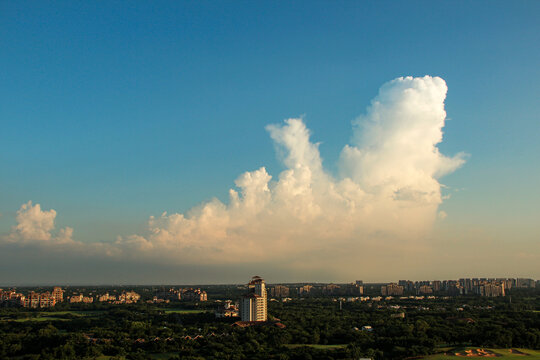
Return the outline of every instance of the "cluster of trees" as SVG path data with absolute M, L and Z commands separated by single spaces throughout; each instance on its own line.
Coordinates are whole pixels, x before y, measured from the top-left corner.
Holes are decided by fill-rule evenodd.
M 459 346 L 540 348 L 540 298 L 536 295 L 524 294 L 511 299 L 463 298 L 439 299 L 426 301 L 402 300 L 368 303 L 343 303 L 341 310 L 338 303 L 327 298 L 298 300 L 290 302 L 269 302 L 269 313 L 287 327 L 283 329 L 271 325 L 242 328 L 231 326 L 236 319 L 215 319 L 212 312 L 173 312 L 170 305 L 138 304 L 134 305 L 82 304 L 62 305 L 63 309 L 37 310 L 18 308 L 0 309 L 0 358 L 21 359 L 93 359 L 104 356 L 114 359 L 147 359 L 154 354 L 163 354 L 160 358 L 181 359 L 348 359 L 362 357 L 378 359 L 396 359 L 435 353 L 440 346 Z M 211 309 L 212 303 L 187 305 L 193 309 Z M 373 331 L 363 331 L 362 326 L 372 326 Z M 404 317 L 396 316 L 403 311 Z

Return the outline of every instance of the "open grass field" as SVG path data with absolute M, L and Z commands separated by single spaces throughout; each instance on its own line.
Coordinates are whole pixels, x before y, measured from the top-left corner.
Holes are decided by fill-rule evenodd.
M 187 314 L 195 314 L 208 312 L 211 310 L 203 310 L 185 309 L 164 309 L 164 312 L 168 314 L 170 313 Z
M 95 317 L 106 313 L 106 311 L 92 310 L 72 310 L 70 311 L 54 311 L 32 312 L 26 312 L 18 314 L 20 315 L 26 315 L 15 319 L 7 317 L 0 318 L 0 321 L 6 321 L 25 322 L 34 321 L 38 322 L 47 321 L 68 321 L 72 319 L 69 317 Z M 181 314 L 196 314 L 210 312 L 210 310 L 184 309 L 179 308 L 163 309 L 166 314 L 174 313 Z
M 155 360 L 168 360 L 170 357 L 178 355 L 178 353 L 170 352 L 168 353 L 159 353 L 149 354 L 150 359 Z
M 73 310 L 71 311 L 60 311 L 44 312 L 40 312 L 40 314 L 66 315 L 69 314 L 77 316 L 94 316 L 103 314 L 106 311 L 96 310 Z
M 173 352 L 169 352 L 167 353 L 158 353 L 144 355 L 149 359 L 154 360 L 167 360 L 172 357 L 178 355 L 178 353 Z M 124 357 L 116 357 L 103 355 L 101 356 L 96 358 L 95 360 L 108 360 L 115 359 L 123 360 L 127 359 Z
M 340 348 L 343 348 L 347 346 L 347 344 L 336 344 L 332 345 L 312 344 L 287 344 L 289 345 L 285 345 L 290 348 L 303 347 L 305 346 L 310 347 L 321 350 L 328 350 Z
M 53 321 L 69 321 L 69 319 L 59 317 L 51 316 L 42 316 L 38 317 L 34 317 L 24 318 L 14 319 L 4 320 L 4 319 L 1 321 L 8 321 L 23 322 L 36 321 L 34 322 Z
M 423 359 L 436 360 L 446 360 L 453 359 L 451 360 L 466 359 L 482 359 L 491 358 L 499 360 L 504 360 L 508 359 L 510 360 L 525 359 L 529 360 L 540 359 L 540 350 L 523 349 L 515 348 L 505 349 L 483 348 L 480 350 L 485 350 L 485 353 L 475 351 L 479 348 L 473 347 L 468 347 L 466 348 L 455 348 L 447 351 L 446 354 L 439 354 L 423 357 Z M 456 355 L 457 353 L 461 355 Z
M 0 321 L 9 321 L 22 322 L 35 321 L 39 322 L 44 321 L 68 321 L 71 319 L 65 316 L 69 315 L 77 317 L 91 317 L 98 316 L 104 313 L 104 311 L 46 311 L 42 312 L 32 312 L 20 313 L 23 315 L 29 315 L 26 317 L 22 317 L 15 319 L 4 317 L 6 318 L 0 318 Z

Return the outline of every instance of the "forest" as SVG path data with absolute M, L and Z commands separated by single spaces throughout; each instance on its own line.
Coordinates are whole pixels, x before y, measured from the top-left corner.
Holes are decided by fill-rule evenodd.
M 411 299 L 395 299 L 383 301 L 349 302 L 330 297 L 296 298 L 284 302 L 276 299 L 268 302 L 269 323 L 260 326 L 240 327 L 234 325 L 238 318 L 215 318 L 214 311 L 220 302 L 149 304 L 145 303 L 112 305 L 104 303 L 82 304 L 62 303 L 51 309 L 32 309 L 17 307 L 0 307 L 0 359 L 256 359 L 404 359 L 438 353 L 441 349 L 462 346 L 540 349 L 540 296 L 538 291 L 522 291 L 506 297 L 492 298 L 469 296 L 417 300 Z

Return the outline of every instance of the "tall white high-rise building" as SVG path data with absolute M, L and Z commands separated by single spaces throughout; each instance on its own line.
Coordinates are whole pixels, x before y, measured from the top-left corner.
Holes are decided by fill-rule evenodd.
M 242 321 L 267 321 L 267 295 L 264 280 L 258 276 L 254 276 L 248 284 L 248 293 L 242 296 L 240 300 L 240 315 Z

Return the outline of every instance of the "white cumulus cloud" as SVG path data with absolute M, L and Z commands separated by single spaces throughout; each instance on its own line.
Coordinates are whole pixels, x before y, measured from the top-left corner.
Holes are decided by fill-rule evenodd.
M 411 257 L 427 259 L 430 253 L 429 237 L 434 223 L 447 215 L 437 207 L 442 203 L 440 177 L 455 170 L 464 163 L 464 155 L 444 156 L 436 146 L 442 141 L 446 115 L 444 104 L 447 88 L 442 78 L 426 76 L 421 78 L 398 78 L 383 85 L 364 115 L 353 121 L 353 134 L 350 144 L 344 146 L 340 158 L 338 176 L 324 170 L 318 143 L 312 141 L 310 132 L 301 118 L 292 118 L 266 127 L 283 163 L 284 171 L 272 177 L 264 167 L 241 174 L 229 192 L 229 201 L 224 203 L 215 198 L 184 213 L 165 213 L 149 219 L 145 233 L 119 237 L 112 243 L 85 243 L 72 240 L 73 228 L 55 229 L 56 210 L 42 210 L 39 204 L 26 203 L 17 211 L 16 222 L 10 233 L 2 237 L 4 248 L 15 252 L 19 249 L 51 249 L 56 255 L 75 254 L 77 259 L 98 259 L 129 264 L 149 264 L 193 266 L 231 266 L 263 267 L 296 274 L 304 279 L 333 279 L 376 269 L 380 277 L 392 273 L 387 263 L 396 267 L 409 265 Z
M 216 199 L 198 206 L 185 214 L 166 214 L 150 218 L 147 233 L 118 238 L 114 246 L 124 253 L 132 256 L 170 259 L 184 263 L 210 263 L 263 262 L 278 258 L 291 261 L 299 267 L 312 268 L 329 265 L 329 255 L 345 250 L 347 256 L 353 260 L 394 249 L 401 252 L 412 246 L 417 250 L 422 247 L 418 243 L 429 231 L 438 215 L 438 205 L 442 203 L 440 177 L 453 171 L 464 163 L 463 153 L 449 158 L 440 153 L 437 146 L 442 140 L 446 115 L 444 104 L 447 88 L 442 78 L 426 76 L 421 78 L 398 78 L 383 85 L 365 114 L 353 122 L 353 135 L 351 143 L 343 148 L 340 161 L 340 173 L 337 178 L 323 168 L 318 144 L 310 140 L 310 133 L 302 119 L 287 119 L 281 124 L 268 125 L 267 129 L 281 156 L 285 169 L 274 179 L 263 167 L 240 175 L 235 184 L 237 189 L 231 189 L 229 203 L 224 203 Z M 334 268 L 343 264 L 333 264 Z
M 48 210 L 42 210 L 40 204 L 33 205 L 31 200 L 23 204 L 17 212 L 16 220 L 17 224 L 13 226 L 9 235 L 4 239 L 10 242 L 31 243 L 35 242 L 48 243 L 63 244 L 72 242 L 73 229 L 69 227 L 64 228 L 55 233 L 55 224 L 56 212 L 54 209 Z

